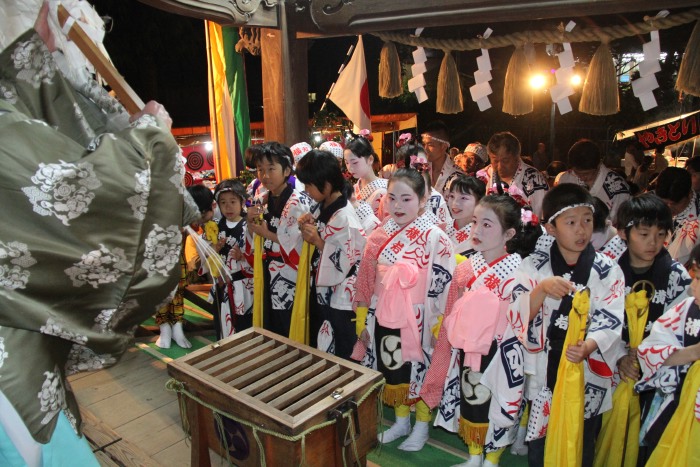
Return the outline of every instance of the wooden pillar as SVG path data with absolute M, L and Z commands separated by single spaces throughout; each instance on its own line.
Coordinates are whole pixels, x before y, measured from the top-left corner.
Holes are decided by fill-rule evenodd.
M 303 39 L 297 39 L 295 29 L 288 20 L 291 16 L 286 9 L 294 7 L 284 3 L 279 5 L 279 17 L 280 29 L 261 29 L 261 45 L 265 141 L 276 141 L 289 145 L 308 140 L 308 65 L 307 42 Z

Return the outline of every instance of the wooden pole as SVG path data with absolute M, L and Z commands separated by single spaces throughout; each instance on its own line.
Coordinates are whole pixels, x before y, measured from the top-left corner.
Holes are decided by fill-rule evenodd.
M 105 79 L 115 93 L 119 100 L 130 114 L 135 114 L 142 110 L 145 104 L 114 67 L 77 23 L 74 21 L 66 35 L 74 42 L 95 68 L 98 73 Z M 64 6 L 59 4 L 58 7 L 58 16 L 61 27 L 65 29 L 65 23 L 73 18 Z

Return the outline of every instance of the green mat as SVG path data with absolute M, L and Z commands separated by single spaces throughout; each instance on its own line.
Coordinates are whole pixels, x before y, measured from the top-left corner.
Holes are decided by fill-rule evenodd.
M 448 466 L 464 462 L 468 452 L 467 447 L 458 435 L 447 431 L 441 428 L 431 426 L 429 432 L 429 442 L 420 452 L 408 452 L 399 450 L 398 447 L 405 438 L 400 439 L 388 444 L 379 447 L 369 453 L 367 459 L 383 467 L 399 467 L 410 466 L 423 467 L 427 465 Z M 502 467 L 527 467 L 527 456 L 513 456 L 508 447 L 504 453 L 499 464 Z M 385 428 L 391 425 L 394 419 L 393 409 L 384 406 L 384 420 Z

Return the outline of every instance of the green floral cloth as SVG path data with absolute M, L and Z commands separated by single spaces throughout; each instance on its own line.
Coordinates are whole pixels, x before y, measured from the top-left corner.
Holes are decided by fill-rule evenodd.
M 0 390 L 12 404 L 37 442 L 48 443 L 61 410 L 79 433 L 80 411 L 65 377 L 75 372 L 100 369 L 115 363 L 130 344 L 137 325 L 168 302 L 179 282 L 179 257 L 182 241 L 181 226 L 197 216 L 183 185 L 184 168 L 179 147 L 163 122 L 147 114 L 129 126 L 123 108 L 93 81 L 77 91 L 61 75 L 52 54 L 32 30 L 0 53 L 0 196 L 4 221 L 0 225 Z

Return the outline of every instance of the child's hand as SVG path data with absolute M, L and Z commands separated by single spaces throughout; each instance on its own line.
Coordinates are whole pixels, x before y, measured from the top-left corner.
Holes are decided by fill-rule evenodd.
M 637 350 L 630 348 L 628 355 L 623 356 L 618 362 L 618 368 L 621 378 L 630 380 L 634 382 L 638 381 L 640 377 L 640 373 L 639 366 L 637 359 Z
M 246 219 L 248 224 L 259 224 L 263 221 L 261 217 L 264 212 L 264 205 L 257 204 L 252 206 L 248 209 Z
M 301 233 L 303 238 L 306 242 L 314 245 L 320 248 L 319 244 L 321 240 L 318 230 L 315 224 L 310 224 L 306 223 L 306 224 L 301 225 Z
M 555 276 L 542 280 L 538 285 L 547 295 L 560 300 L 562 298 L 570 293 L 574 293 L 576 290 L 573 283 L 561 277 Z
M 301 229 L 303 225 L 310 224 L 315 224 L 316 221 L 311 213 L 304 213 L 303 215 L 298 218 L 298 223 Z
M 577 344 L 568 346 L 565 353 L 567 360 L 573 363 L 580 363 L 586 358 L 598 347 L 594 340 L 589 339 L 585 341 L 579 340 Z
M 223 247 L 226 243 L 226 239 L 225 237 L 219 239 L 216 244 L 213 245 L 214 250 L 218 253 Z
M 265 234 L 269 232 L 266 221 L 257 219 L 256 221 L 248 224 L 248 229 L 254 233 L 265 238 Z
M 243 259 L 243 255 L 238 245 L 235 245 L 229 252 L 230 257 L 235 260 L 239 261 Z

